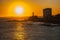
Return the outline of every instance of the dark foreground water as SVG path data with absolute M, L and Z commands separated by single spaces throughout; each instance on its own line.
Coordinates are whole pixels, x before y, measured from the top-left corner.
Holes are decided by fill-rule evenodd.
M 32 22 L 34 23 L 30 22 L 32 23 L 22 22 L 0 22 L 0 40 L 60 40 L 60 26 L 59 25 L 55 26 L 49 26 L 41 25 L 41 23 L 39 22 Z

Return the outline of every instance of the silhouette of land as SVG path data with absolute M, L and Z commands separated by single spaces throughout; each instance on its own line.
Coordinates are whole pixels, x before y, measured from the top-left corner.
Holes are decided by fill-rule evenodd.
M 28 18 L 29 21 L 40 22 L 51 23 L 60 24 L 60 14 L 58 14 L 54 16 L 52 16 L 52 8 L 46 8 L 44 9 L 43 10 L 43 17 L 41 18 L 42 17 L 38 18 L 40 17 L 34 15 L 34 13 L 32 13 L 32 16 Z
M 27 21 L 40 22 L 51 23 L 60 24 L 60 14 L 58 14 L 54 16 L 52 16 L 52 8 L 47 8 L 43 9 L 43 17 L 39 17 L 33 14 L 35 13 L 33 11 L 32 16 L 28 17 L 27 16 L 24 20 L 23 16 L 22 18 L 18 17 L 17 18 L 15 17 L 16 18 L 13 17 L 9 18 L 5 17 L 7 18 L 3 17 L 0 17 L 0 22 L 5 22 L 3 21 L 12 22 L 18 22 Z M 22 19 L 22 20 L 21 21 L 21 19 Z

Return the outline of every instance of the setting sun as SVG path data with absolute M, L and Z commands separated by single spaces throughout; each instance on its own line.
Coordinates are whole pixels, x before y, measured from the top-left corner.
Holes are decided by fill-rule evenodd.
M 18 6 L 14 9 L 17 15 L 22 15 L 22 14 L 24 11 L 23 7 Z
M 28 3 L 22 2 L 12 2 L 8 7 L 7 12 L 7 16 L 12 17 L 12 16 L 15 17 L 20 17 L 27 16 L 31 16 L 31 15 L 33 11 L 32 12 L 32 8 Z

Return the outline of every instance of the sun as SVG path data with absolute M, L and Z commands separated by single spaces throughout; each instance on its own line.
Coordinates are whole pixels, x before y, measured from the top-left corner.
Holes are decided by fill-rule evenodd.
M 16 17 L 20 17 L 31 16 L 33 11 L 32 8 L 28 3 L 24 2 L 13 2 L 11 3 L 10 3 L 6 11 L 8 13 L 6 15 L 9 17 L 13 17 L 11 16 Z
M 17 6 L 14 10 L 14 11 L 16 14 L 17 15 L 22 15 L 23 11 L 24 13 L 24 8 L 20 6 Z

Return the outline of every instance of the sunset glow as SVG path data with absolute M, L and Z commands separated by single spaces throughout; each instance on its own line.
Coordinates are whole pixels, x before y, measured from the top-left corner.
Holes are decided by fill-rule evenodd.
M 11 16 L 16 17 L 22 17 L 27 16 L 31 16 L 32 12 L 32 10 L 31 5 L 30 7 L 27 3 L 23 2 L 13 2 L 13 3 L 9 5 L 7 10 L 8 10 L 6 15 L 10 17 L 13 17 Z
M 13 17 L 18 16 L 31 16 L 33 11 L 35 14 L 35 15 L 39 16 L 43 16 L 43 9 L 46 8 L 52 8 L 52 14 L 55 15 L 59 13 L 60 15 L 60 7 L 59 2 L 60 4 L 59 0 L 54 1 L 56 0 L 9 0 L 11 1 L 7 0 L 6 1 L 4 0 L 2 1 L 1 2 L 1 7 L 0 5 L 1 10 L 0 14 L 1 12 L 0 16 L 4 17 L 8 17 L 15 16 Z M 20 7 L 18 10 L 18 6 L 20 6 L 22 8 L 21 12 L 17 11 L 20 10 Z M 23 11 L 22 12 L 22 10 L 23 10 Z

